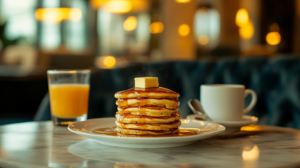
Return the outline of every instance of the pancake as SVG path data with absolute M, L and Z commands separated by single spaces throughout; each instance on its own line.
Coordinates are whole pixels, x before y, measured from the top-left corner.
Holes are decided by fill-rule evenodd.
M 177 93 L 173 91 L 162 87 L 157 87 L 159 88 L 145 88 L 147 89 L 139 88 L 134 88 L 127 90 L 115 93 L 115 98 L 119 98 L 117 99 L 124 98 L 172 98 L 170 99 L 178 98 L 180 95 Z
M 170 109 L 163 107 L 128 107 L 126 108 L 118 107 L 118 111 L 124 114 L 142 115 L 150 116 L 155 117 L 171 116 L 173 113 L 177 113 L 179 112 L 179 108 L 174 109 Z
M 127 129 L 122 128 L 118 127 L 117 126 L 116 131 L 121 134 L 117 134 L 120 136 L 126 137 L 132 135 L 136 135 L 132 137 L 135 137 L 137 135 L 158 135 L 175 134 L 179 132 L 179 130 L 177 129 L 165 131 L 159 131 L 143 130 Z M 128 135 L 129 134 L 131 135 Z
M 145 124 L 143 123 L 152 124 L 167 123 L 171 123 L 181 119 L 182 118 L 180 114 L 179 113 L 175 113 L 177 114 L 173 116 L 161 117 L 152 117 L 140 115 L 124 114 L 120 113 L 122 112 L 117 112 L 115 116 L 116 116 L 118 122 L 123 123 L 132 123 Z
M 117 98 L 116 105 L 118 105 L 118 111 L 115 115 L 117 119 L 115 123 L 117 127 L 118 136 L 127 137 L 134 137 L 143 135 L 145 136 L 152 135 L 156 136 L 170 134 L 170 136 L 179 132 L 178 128 L 181 124 L 180 118 L 182 118 L 179 112 L 179 102 L 178 100 L 179 94 L 169 89 L 158 86 L 157 78 L 150 78 L 144 77 L 143 79 L 139 79 L 135 78 L 135 83 L 138 87 L 115 93 L 115 98 Z
M 130 129 L 147 130 L 152 130 L 157 131 L 162 130 L 166 131 L 176 129 L 181 125 L 181 123 L 180 121 L 176 121 L 172 123 L 153 124 L 131 124 L 121 123 L 117 121 L 115 121 L 117 127 L 121 128 Z
M 148 99 L 144 98 L 138 99 L 132 98 L 134 99 L 120 99 L 116 101 L 116 103 L 118 106 L 125 107 L 130 107 L 147 106 L 154 106 L 165 107 L 169 109 L 174 109 L 178 108 L 179 102 L 177 99 Z

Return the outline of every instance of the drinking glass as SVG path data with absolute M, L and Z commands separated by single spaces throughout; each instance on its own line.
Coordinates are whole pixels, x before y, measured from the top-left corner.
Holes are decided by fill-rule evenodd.
M 64 126 L 72 123 L 76 121 L 83 121 L 87 119 L 88 103 L 89 91 L 90 87 L 89 83 L 90 77 L 90 70 L 47 70 L 48 78 L 48 82 L 50 99 L 51 113 L 52 120 L 54 125 Z

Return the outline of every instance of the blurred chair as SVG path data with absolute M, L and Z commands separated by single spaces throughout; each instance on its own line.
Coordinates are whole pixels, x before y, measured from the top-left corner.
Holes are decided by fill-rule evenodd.
M 91 82 L 88 114 L 89 118 L 104 117 L 113 117 L 118 109 L 115 103 L 114 93 L 118 91 L 125 90 L 134 86 L 134 78 L 140 76 L 158 76 L 160 85 L 180 93 L 180 112 L 184 118 L 192 113 L 187 104 L 188 100 L 194 98 L 200 99 L 200 85 L 205 84 L 243 84 L 247 88 L 252 89 L 257 92 L 258 97 L 258 101 L 255 107 L 248 115 L 253 115 L 259 117 L 259 124 L 264 124 L 300 128 L 300 57 L 283 56 L 274 58 L 260 57 L 249 57 L 241 59 L 235 58 L 223 58 L 216 61 L 210 60 L 204 60 L 192 62 L 171 62 L 140 64 L 127 67 L 108 70 L 102 70 L 94 71 L 91 76 Z M 46 95 L 35 117 L 35 121 L 50 120 L 50 112 L 49 101 Z M 247 103 L 249 98 L 245 98 Z

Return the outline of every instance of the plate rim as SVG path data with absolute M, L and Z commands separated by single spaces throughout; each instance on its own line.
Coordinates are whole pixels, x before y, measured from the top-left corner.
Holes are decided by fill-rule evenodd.
M 160 140 L 165 140 L 180 139 L 182 140 L 187 139 L 190 141 L 194 141 L 206 135 L 210 137 L 216 135 L 221 134 L 219 133 L 225 132 L 226 128 L 226 127 L 220 124 L 214 122 L 204 121 L 192 120 L 193 122 L 198 122 L 211 123 L 217 125 L 218 125 L 218 129 L 211 131 L 205 132 L 190 136 L 174 137 L 121 137 L 105 135 L 88 133 L 79 131 L 72 130 L 70 127 L 71 125 L 79 123 L 83 123 L 89 121 L 94 120 L 117 119 L 114 117 L 107 117 L 105 118 L 97 118 L 89 119 L 84 121 L 76 122 L 73 123 L 68 126 L 68 130 L 72 132 L 80 135 L 81 134 L 98 138 L 109 139 L 116 139 L 137 140 L 144 141 L 151 140 L 155 140 L 153 141 Z M 180 119 L 183 120 L 190 120 L 192 119 Z
M 243 118 L 248 120 L 240 121 L 214 121 L 212 122 L 217 123 L 226 127 L 227 128 L 239 128 L 241 127 L 250 125 L 255 124 L 259 121 L 258 117 L 254 116 L 252 116 L 244 115 Z M 198 116 L 194 114 L 188 116 L 190 120 L 191 120 L 195 119 L 195 116 Z
M 243 119 L 247 119 L 248 120 L 238 121 L 216 121 L 217 123 L 224 124 L 243 124 L 254 123 L 258 121 L 258 117 L 254 116 L 248 116 L 244 115 L 243 118 Z

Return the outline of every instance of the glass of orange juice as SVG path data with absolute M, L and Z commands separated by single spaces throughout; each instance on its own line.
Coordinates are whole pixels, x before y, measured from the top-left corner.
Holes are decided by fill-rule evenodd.
M 87 119 L 88 104 L 88 100 L 90 87 L 89 83 L 90 77 L 90 70 L 47 70 L 48 77 L 48 81 L 50 100 L 51 112 L 52 120 L 55 125 L 68 125 L 76 121 L 83 121 Z

